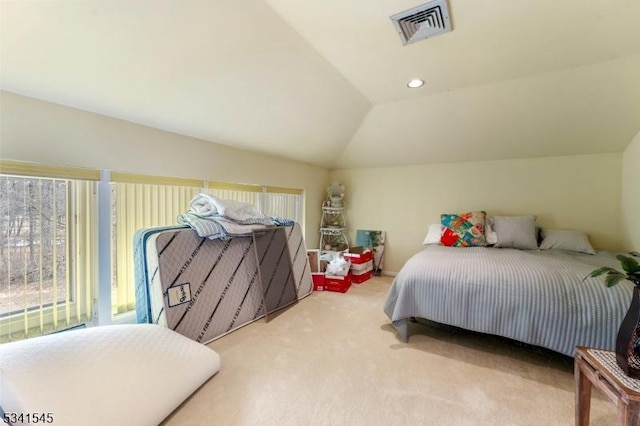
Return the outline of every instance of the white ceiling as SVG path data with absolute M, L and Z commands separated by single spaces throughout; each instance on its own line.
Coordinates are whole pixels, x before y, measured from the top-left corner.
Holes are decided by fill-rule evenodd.
M 448 0 L 454 31 L 403 47 L 388 17 L 423 1 L 341 0 L 308 1 L 300 0 L 1 0 L 0 19 L 1 89 L 219 143 L 280 156 L 332 168 L 405 165 L 622 151 L 640 129 L 640 2 L 633 0 Z M 407 89 L 406 82 L 415 76 L 427 81 L 421 89 Z

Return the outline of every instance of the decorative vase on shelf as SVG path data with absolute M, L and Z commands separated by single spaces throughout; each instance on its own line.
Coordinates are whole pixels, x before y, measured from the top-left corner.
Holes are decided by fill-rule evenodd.
M 611 267 L 602 267 L 593 271 L 585 278 L 594 277 L 605 275 L 605 286 L 610 287 L 617 285 L 620 281 L 627 280 L 634 284 L 631 303 L 627 312 L 622 322 L 619 327 L 616 339 L 615 351 L 617 364 L 623 370 L 625 374 L 633 378 L 640 379 L 640 263 L 632 257 L 620 254 L 615 257 L 621 264 L 623 272 Z
M 640 380 L 640 287 L 636 285 L 633 289 L 633 294 L 631 303 L 626 315 L 623 320 L 618 331 L 616 341 L 616 360 L 621 369 L 629 376 Z
M 335 208 L 340 208 L 344 206 L 342 201 L 344 197 L 345 193 L 345 188 L 343 184 L 339 182 L 332 182 L 327 188 L 327 193 L 328 199 L 330 203 L 330 207 Z

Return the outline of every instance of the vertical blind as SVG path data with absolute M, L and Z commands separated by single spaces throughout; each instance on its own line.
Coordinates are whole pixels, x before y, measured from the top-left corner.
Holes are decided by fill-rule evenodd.
M 195 180 L 116 173 L 111 173 L 112 201 L 112 238 L 113 242 L 112 287 L 112 314 L 124 313 L 135 308 L 135 285 L 133 243 L 135 234 L 138 230 L 152 227 L 176 225 L 178 215 L 188 211 L 191 199 L 202 190 L 221 199 L 239 201 L 252 204 L 265 215 L 292 219 L 298 222 L 302 220 L 302 190 L 266 186 Z
M 201 191 L 204 186 L 204 181 L 181 179 L 175 179 L 118 173 L 111 173 L 112 245 L 112 315 L 135 309 L 135 287 L 133 242 L 135 234 L 139 229 L 162 226 L 177 225 L 177 215 L 185 212 L 191 199 Z
M 98 295 L 98 260 L 101 256 L 98 243 L 98 182 L 102 173 L 98 170 L 43 165 L 0 160 L 0 342 L 37 335 L 91 321 Z M 189 209 L 191 199 L 203 190 L 220 198 L 250 203 L 264 214 L 302 222 L 302 190 L 284 188 L 110 172 L 110 231 L 111 283 L 101 283 L 110 286 L 112 316 L 135 309 L 135 281 L 133 263 L 133 237 L 138 230 L 152 227 L 176 225 L 178 215 Z
M 90 320 L 92 312 L 93 290 L 92 286 L 95 282 L 96 234 L 96 183 L 100 172 L 84 169 L 45 166 L 2 160 L 0 167 L 0 341 L 7 341 L 44 333 Z

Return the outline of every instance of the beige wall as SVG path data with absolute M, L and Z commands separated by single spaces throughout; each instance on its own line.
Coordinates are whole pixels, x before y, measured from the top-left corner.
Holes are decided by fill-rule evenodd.
M 419 250 L 429 224 L 438 222 L 441 212 L 483 209 L 490 214 L 537 214 L 541 226 L 581 229 L 588 233 L 593 245 L 599 248 L 640 250 L 640 184 L 640 133 L 629 145 L 624 154 L 609 154 L 382 168 L 337 170 L 331 173 L 332 179 L 343 181 L 347 189 L 346 199 L 351 239 L 355 238 L 355 229 L 384 229 L 388 235 L 385 270 L 395 273 L 412 254 Z M 98 168 L 137 173 L 303 188 L 305 192 L 305 225 L 307 248 L 317 247 L 321 205 L 330 173 L 322 168 L 231 148 L 5 92 L 0 92 L 0 158 L 51 164 Z
M 640 251 L 640 131 L 631 142 L 623 153 L 622 176 L 622 224 L 625 247 L 630 250 Z
M 2 91 L 0 95 L 0 158 L 48 164 L 95 168 L 135 173 L 300 188 L 305 190 L 305 229 L 307 247 L 315 247 L 318 243 L 318 224 L 320 220 L 319 206 L 324 198 L 329 173 L 326 169 L 283 159 L 235 149 L 107 117 L 17 95 Z
M 621 224 L 621 174 L 622 154 L 599 154 L 590 155 L 416 166 L 338 170 L 332 172 L 332 179 L 342 181 L 346 187 L 347 212 L 350 223 L 350 236 L 354 238 L 356 229 L 380 229 L 388 231 L 384 270 L 390 272 L 397 272 L 409 257 L 420 250 L 429 224 L 439 222 L 440 213 L 485 210 L 489 215 L 496 214 L 509 215 L 536 214 L 540 226 L 583 230 L 587 232 L 593 245 L 598 248 L 618 249 L 623 247 Z

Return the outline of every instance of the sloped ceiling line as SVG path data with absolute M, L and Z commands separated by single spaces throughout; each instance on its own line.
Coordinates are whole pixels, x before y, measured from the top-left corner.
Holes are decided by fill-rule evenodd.
M 630 133 L 639 129 L 640 69 L 640 2 L 605 0 L 595 3 L 579 0 L 516 2 L 509 0 L 448 0 L 455 31 L 403 47 L 388 17 L 421 3 L 411 0 L 364 0 L 311 2 L 295 0 L 181 0 L 140 0 L 125 3 L 107 0 L 3 1 L 0 17 L 1 89 L 247 150 L 266 153 L 328 168 L 341 168 L 557 155 L 620 151 L 631 141 Z M 407 81 L 418 76 L 427 82 L 421 89 L 408 90 Z

